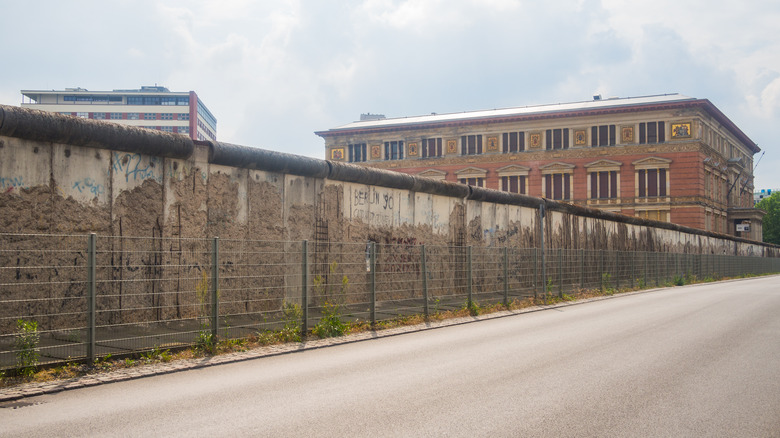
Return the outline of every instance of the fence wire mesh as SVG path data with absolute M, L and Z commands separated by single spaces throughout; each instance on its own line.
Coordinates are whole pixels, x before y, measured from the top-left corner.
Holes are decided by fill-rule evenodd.
M 482 306 L 596 290 L 611 291 L 618 289 L 654 287 L 744 275 L 780 272 L 780 259 L 720 255 L 495 247 L 441 246 L 367 243 L 116 237 L 106 236 L 94 237 L 94 246 L 87 235 L 50 235 L 0 234 L 0 369 L 23 367 L 34 356 L 36 365 L 131 354 L 156 349 L 189 347 L 213 336 L 223 339 L 242 338 L 291 326 L 305 330 L 316 326 L 328 312 L 337 312 L 344 321 L 374 323 L 461 309 L 477 303 Z

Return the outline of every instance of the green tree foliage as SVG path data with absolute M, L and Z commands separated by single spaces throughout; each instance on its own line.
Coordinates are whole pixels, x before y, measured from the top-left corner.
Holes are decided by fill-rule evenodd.
M 757 208 L 761 209 L 767 212 L 763 219 L 763 241 L 766 242 L 780 245 L 780 192 L 774 192 L 772 195 L 763 199 L 757 204 Z

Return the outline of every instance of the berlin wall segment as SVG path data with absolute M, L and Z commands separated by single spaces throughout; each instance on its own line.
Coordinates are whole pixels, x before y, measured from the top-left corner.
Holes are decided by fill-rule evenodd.
M 0 233 L 99 234 L 105 242 L 97 264 L 107 267 L 107 279 L 129 281 L 111 282 L 101 291 L 116 311 L 101 314 L 104 323 L 130 322 L 137 317 L 122 309 L 154 305 L 142 319 L 172 319 L 190 316 L 196 307 L 193 274 L 207 269 L 208 259 L 190 238 L 217 236 L 227 245 L 248 246 L 253 241 L 323 241 L 335 243 L 406 243 L 410 244 L 533 247 L 540 247 L 539 205 L 545 204 L 545 248 L 599 249 L 778 256 L 776 247 L 687 228 L 621 216 L 562 203 L 425 179 L 403 174 L 222 143 L 194 142 L 184 137 L 0 105 L 3 116 L 0 126 L 0 181 L 5 184 L 0 197 Z M 41 255 L 47 260 L 23 260 L 3 255 L 2 266 L 30 263 L 52 266 L 64 264 L 78 269 L 46 273 L 47 296 L 83 297 L 82 276 L 86 261 L 83 252 L 73 259 L 63 260 L 55 252 Z M 230 297 L 231 305 L 253 311 L 249 279 L 241 279 L 234 285 L 238 295 Z M 272 289 L 269 307 L 288 299 L 295 287 Z M 154 286 L 162 279 L 178 278 L 173 293 L 162 293 Z M 226 257 L 225 267 L 248 263 L 249 251 Z M 59 313 L 67 313 L 73 301 L 65 299 L 46 303 Z M 301 280 L 269 269 L 263 273 L 278 275 L 280 284 L 294 285 Z M 8 271 L 2 282 L 25 282 Z M 15 292 L 20 299 L 30 292 L 18 287 Z M 165 245 L 148 237 L 170 239 Z M 149 269 L 129 270 L 130 266 L 143 265 Z M 351 262 L 365 256 L 360 250 Z M 26 314 L 15 309 L 7 315 Z M 286 255 L 278 254 L 280 265 Z

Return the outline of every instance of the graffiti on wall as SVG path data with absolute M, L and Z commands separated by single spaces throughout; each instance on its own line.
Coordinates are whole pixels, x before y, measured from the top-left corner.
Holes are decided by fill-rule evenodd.
M 152 179 L 162 184 L 162 173 L 159 169 L 161 159 L 158 157 L 150 156 L 145 164 L 142 156 L 138 153 L 132 154 L 128 153 L 122 154 L 114 152 L 113 171 L 118 174 L 124 174 L 126 182 Z
M 369 224 L 383 226 L 392 226 L 396 215 L 396 201 L 392 191 L 374 187 L 360 187 L 353 190 L 352 203 L 352 216 Z
M 91 178 L 87 177 L 80 180 L 75 181 L 72 187 L 72 189 L 76 190 L 80 193 L 90 193 L 95 196 L 98 196 L 105 193 L 105 189 L 104 185 L 99 183 Z
M 29 188 L 24 184 L 22 176 L 16 176 L 14 177 L 0 177 L 0 190 L 6 193 L 13 191 L 14 189 Z

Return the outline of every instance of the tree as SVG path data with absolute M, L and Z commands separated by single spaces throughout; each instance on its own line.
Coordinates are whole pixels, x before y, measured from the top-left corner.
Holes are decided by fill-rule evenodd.
M 761 200 L 756 207 L 767 212 L 763 219 L 763 241 L 766 242 L 780 245 L 780 191 L 772 193 L 772 195 Z

